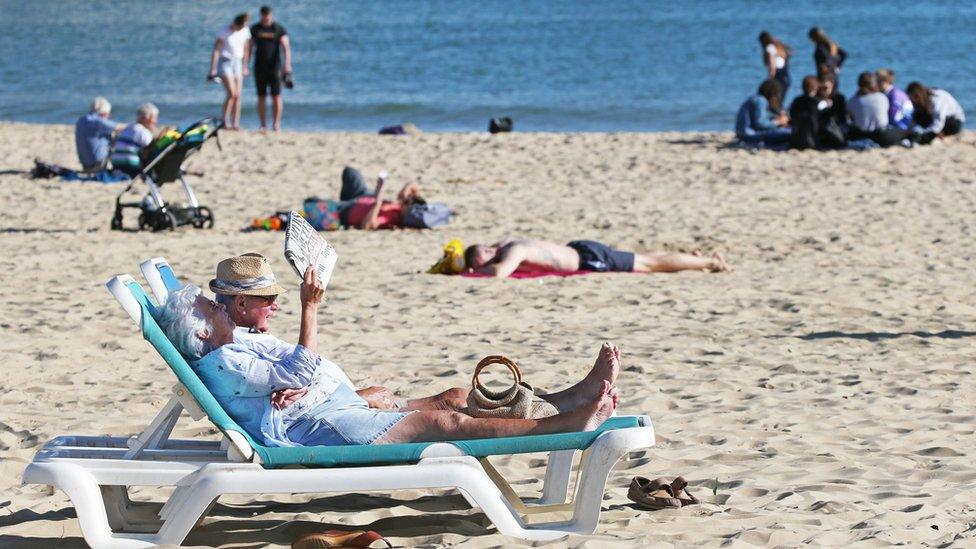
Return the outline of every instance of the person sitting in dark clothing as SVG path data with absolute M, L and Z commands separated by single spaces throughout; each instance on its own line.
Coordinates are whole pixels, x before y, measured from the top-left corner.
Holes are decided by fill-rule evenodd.
M 821 145 L 825 148 L 839 149 L 846 145 L 847 123 L 847 117 L 846 98 L 836 90 L 836 80 L 831 74 L 822 74 L 819 79 L 818 97 L 823 101 L 824 105 L 820 111 Z
M 820 107 L 823 102 L 817 95 L 819 87 L 819 81 L 816 76 L 806 76 L 802 82 L 802 89 L 803 93 L 795 98 L 790 106 L 789 113 L 792 129 L 789 144 L 791 149 L 821 149 L 821 128 Z

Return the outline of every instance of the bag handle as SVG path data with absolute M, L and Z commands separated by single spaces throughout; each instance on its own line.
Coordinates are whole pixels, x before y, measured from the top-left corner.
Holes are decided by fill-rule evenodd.
M 477 365 L 474 372 L 472 380 L 472 390 L 477 390 L 480 384 L 479 377 L 483 369 L 493 364 L 503 364 L 511 371 L 515 380 L 512 386 L 518 386 L 521 382 L 521 373 L 517 364 L 507 357 L 500 355 L 491 355 L 482 359 Z

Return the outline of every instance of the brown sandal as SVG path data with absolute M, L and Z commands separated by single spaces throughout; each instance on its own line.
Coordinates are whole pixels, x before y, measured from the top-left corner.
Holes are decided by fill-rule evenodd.
M 657 510 L 669 508 L 681 508 L 682 502 L 676 497 L 671 484 L 665 478 L 659 478 L 654 480 L 650 480 L 644 477 L 636 476 L 631 482 L 628 493 L 628 498 L 639 506 L 651 510 Z
M 671 483 L 671 490 L 674 495 L 680 502 L 681 506 L 685 506 L 700 503 L 698 499 L 687 490 L 688 483 L 683 477 L 679 476 L 674 479 Z

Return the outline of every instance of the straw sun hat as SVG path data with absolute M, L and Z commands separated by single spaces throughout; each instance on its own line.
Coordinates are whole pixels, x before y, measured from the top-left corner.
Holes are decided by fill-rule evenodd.
M 226 259 L 218 263 L 215 278 L 209 282 L 209 287 L 215 294 L 234 295 L 267 296 L 284 293 L 285 289 L 280 286 L 269 265 L 267 258 L 257 253 L 247 253 L 242 255 Z

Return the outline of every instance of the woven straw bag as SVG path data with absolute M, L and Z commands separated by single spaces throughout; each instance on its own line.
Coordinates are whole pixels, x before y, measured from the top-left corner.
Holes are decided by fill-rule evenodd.
M 474 417 L 491 418 L 508 418 L 537 419 L 555 415 L 559 412 L 552 404 L 534 395 L 532 387 L 522 381 L 521 371 L 515 362 L 501 355 L 491 355 L 481 360 L 476 367 L 472 380 L 472 388 L 468 396 L 466 413 Z M 500 391 L 494 391 L 482 385 L 479 378 L 482 371 L 487 367 L 494 364 L 506 365 L 515 378 L 512 386 Z

